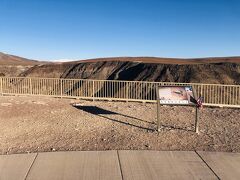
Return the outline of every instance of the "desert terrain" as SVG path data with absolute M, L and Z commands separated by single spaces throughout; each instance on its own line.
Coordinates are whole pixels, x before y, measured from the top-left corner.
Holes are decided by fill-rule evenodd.
M 204 107 L 200 113 L 200 134 L 194 133 L 194 125 L 195 111 L 192 107 L 162 106 L 160 111 L 162 123 L 162 128 L 161 132 L 156 132 L 156 104 L 152 103 L 146 104 L 142 103 L 105 101 L 90 101 L 41 97 L 19 96 L 0 96 L 0 154 L 6 154 L 32 152 L 59 151 L 70 150 L 99 150 L 122 149 L 167 150 L 200 150 L 217 151 L 240 152 L 240 123 L 239 119 L 240 109 Z M 144 81 L 183 82 L 211 83 L 232 84 L 240 84 L 240 57 L 218 58 L 184 59 L 140 57 L 131 58 L 127 57 L 121 58 L 103 58 L 63 63 L 58 62 L 54 63 L 42 62 L 0 53 L 0 76 L 8 76 L 58 78 L 90 79 Z M 77 107 L 72 105 L 77 103 Z
M 26 71 L 34 66 L 39 65 L 44 63 L 39 61 L 38 61 L 20 57 L 18 56 L 11 55 L 3 53 L 0 52 L 0 76 L 17 76 L 22 73 Z
M 173 82 L 198 83 L 231 84 L 240 84 L 240 57 L 228 57 L 187 59 L 173 58 L 143 57 L 123 57 L 103 58 L 91 59 L 67 62 L 42 62 L 0 53 L 0 76 L 10 76 L 33 77 L 56 78 L 92 79 L 109 80 L 118 80 L 141 81 L 158 81 Z
M 200 119 L 199 123 L 200 134 L 194 133 L 194 125 L 195 109 L 191 107 L 162 106 L 160 111 L 162 126 L 161 132 L 155 131 L 156 127 L 156 104 L 152 103 L 115 102 L 105 101 L 90 101 L 70 99 L 64 99 L 43 97 L 11 96 L 0 96 L 0 154 L 5 154 L 35 152 L 75 150 L 102 150 L 125 149 L 164 150 L 198 150 L 217 151 L 240 152 L 240 123 L 239 119 L 240 109 L 204 107 L 200 112 Z

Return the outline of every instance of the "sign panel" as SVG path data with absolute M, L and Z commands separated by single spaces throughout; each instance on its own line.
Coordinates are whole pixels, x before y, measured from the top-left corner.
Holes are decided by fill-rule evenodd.
M 159 98 L 160 104 L 165 105 L 196 105 L 196 101 L 194 95 L 192 86 L 161 86 L 158 88 Z

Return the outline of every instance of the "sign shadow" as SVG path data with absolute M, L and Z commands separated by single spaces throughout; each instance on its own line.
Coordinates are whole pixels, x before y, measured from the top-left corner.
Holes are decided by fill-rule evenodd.
M 155 125 L 155 123 L 154 122 L 150 122 L 131 116 L 130 116 L 116 112 L 108 110 L 95 106 L 80 106 L 74 105 L 72 106 L 78 109 L 92 114 L 109 120 L 123 124 L 130 126 L 131 126 L 142 129 L 150 131 L 155 131 L 155 129 L 153 128 L 145 127 L 131 123 L 123 121 L 122 121 L 105 116 L 106 115 L 118 115 L 132 119 L 153 125 Z

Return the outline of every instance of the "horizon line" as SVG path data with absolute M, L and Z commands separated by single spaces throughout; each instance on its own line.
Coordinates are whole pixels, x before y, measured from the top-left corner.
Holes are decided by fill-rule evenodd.
M 51 59 L 29 58 L 25 56 L 19 55 L 14 54 L 2 51 L 0 51 L 0 53 L 7 54 L 5 55 L 15 56 L 26 59 L 31 60 L 39 61 L 54 62 L 63 62 L 76 61 L 80 61 L 96 59 L 103 59 L 120 58 L 154 58 L 171 59 L 188 60 L 206 59 L 217 58 L 240 58 L 240 55 L 236 55 L 222 56 L 211 56 L 193 57 L 172 57 L 154 56 L 107 56 L 103 57 L 99 56 L 100 57 L 82 58 L 69 58 Z

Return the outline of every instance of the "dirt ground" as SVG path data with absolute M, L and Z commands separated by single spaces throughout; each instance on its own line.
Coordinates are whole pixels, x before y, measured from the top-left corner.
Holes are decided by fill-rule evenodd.
M 52 151 L 79 150 L 94 150 L 131 149 L 168 150 L 198 150 L 219 151 L 240 152 L 240 109 L 220 108 L 210 108 L 204 107 L 200 114 L 199 135 L 194 132 L 194 125 L 195 109 L 192 107 L 178 107 L 162 106 L 160 112 L 163 129 L 159 132 L 155 131 L 156 127 L 156 104 L 145 103 L 119 102 L 97 101 L 90 101 L 41 97 L 34 97 L 0 96 L 0 154 Z M 73 107 L 71 103 L 78 103 L 78 107 Z

